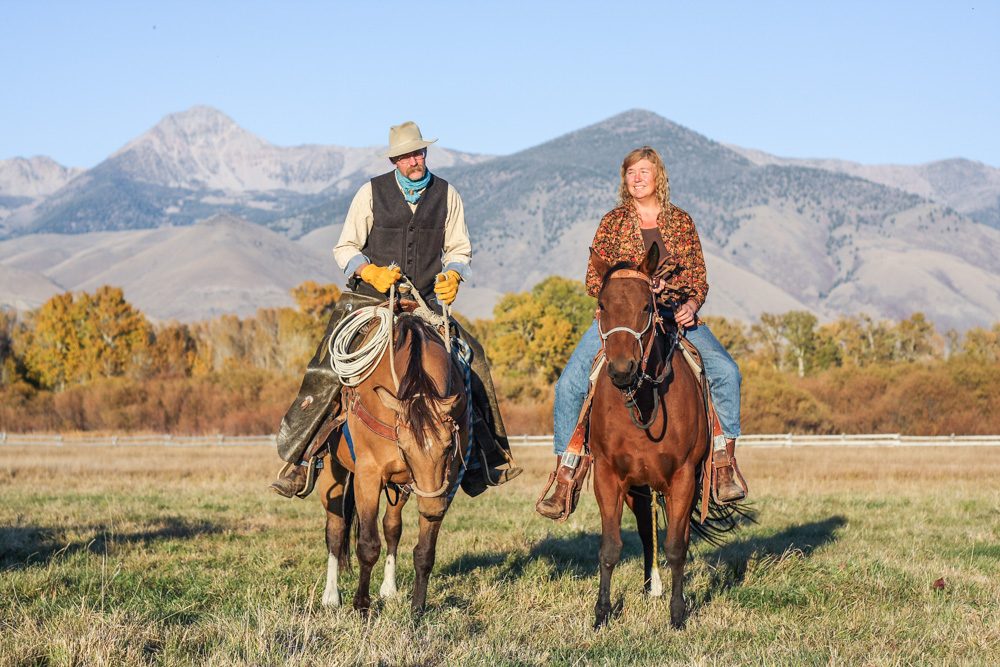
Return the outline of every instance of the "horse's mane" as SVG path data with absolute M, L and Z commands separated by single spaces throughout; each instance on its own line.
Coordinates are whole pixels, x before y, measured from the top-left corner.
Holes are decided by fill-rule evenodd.
M 394 351 L 399 352 L 409 340 L 409 358 L 407 366 L 400 380 L 398 399 L 404 407 L 403 418 L 409 425 L 419 446 L 425 447 L 424 431 L 433 425 L 437 418 L 431 407 L 431 400 L 447 398 L 438 390 L 432 377 L 423 366 L 423 352 L 425 343 L 435 344 L 438 336 L 422 318 L 410 315 L 401 315 L 396 323 L 397 333 Z

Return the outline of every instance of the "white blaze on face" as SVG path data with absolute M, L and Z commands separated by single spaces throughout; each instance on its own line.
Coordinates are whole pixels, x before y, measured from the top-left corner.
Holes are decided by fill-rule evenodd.
M 383 582 L 380 589 L 380 595 L 383 597 L 392 597 L 397 593 L 396 582 L 396 565 L 395 556 L 391 555 L 387 555 L 385 565 Z
M 327 580 L 321 603 L 325 606 L 340 606 L 340 599 L 338 587 L 338 558 L 329 553 L 328 558 Z
M 651 572 L 650 597 L 658 597 L 662 596 L 663 588 L 659 570 L 659 567 L 654 566 Z

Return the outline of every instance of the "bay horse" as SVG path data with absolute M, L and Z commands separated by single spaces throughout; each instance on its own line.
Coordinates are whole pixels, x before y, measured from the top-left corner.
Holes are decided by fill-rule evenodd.
M 659 258 L 657 246 L 653 244 L 640 267 L 626 262 L 611 266 L 592 250 L 591 262 L 602 279 L 596 314 L 607 366 L 596 381 L 591 409 L 589 442 L 593 459 L 593 486 L 601 514 L 600 585 L 595 610 L 595 629 L 606 624 L 612 609 L 610 598 L 612 573 L 620 559 L 623 503 L 635 514 L 644 554 L 644 588 L 652 597 L 660 594 L 659 569 L 654 560 L 651 491 L 662 493 L 667 521 L 665 553 L 672 577 L 670 604 L 671 625 L 682 628 L 685 616 L 684 567 L 691 536 L 692 516 L 700 480 L 699 470 L 709 452 L 711 433 L 700 381 L 678 350 L 678 331 L 667 329 L 658 316 L 654 280 Z M 731 521 L 714 529 L 724 531 L 736 524 Z
M 395 326 L 395 345 L 388 347 L 369 377 L 353 388 L 345 387 L 347 433 L 342 437 L 333 436 L 316 484 L 326 513 L 327 577 L 322 604 L 339 607 L 338 573 L 350 563 L 350 529 L 355 511 L 359 525 L 356 552 L 360 567 L 358 587 L 353 600 L 353 608 L 366 616 L 371 608 L 370 587 L 371 574 L 381 550 L 377 523 L 381 496 L 385 494 L 388 506 L 382 522 L 387 551 L 381 595 L 388 598 L 396 594 L 396 553 L 402 530 L 402 510 L 411 492 L 418 497 L 419 535 L 414 552 L 415 581 L 410 608 L 417 614 L 425 608 L 428 580 L 435 558 L 436 543 L 440 527 L 468 461 L 469 450 L 467 377 L 431 326 L 415 315 L 401 314 Z M 398 389 L 394 387 L 394 376 L 400 377 Z

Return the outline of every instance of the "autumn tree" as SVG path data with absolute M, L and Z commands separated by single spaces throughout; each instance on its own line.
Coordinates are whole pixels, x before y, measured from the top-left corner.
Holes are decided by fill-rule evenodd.
M 191 375 L 197 356 L 197 343 L 188 325 L 172 322 L 156 329 L 151 354 L 154 374 L 165 377 L 185 377 Z
M 897 324 L 894 329 L 894 360 L 907 362 L 939 356 L 944 343 L 936 333 L 932 323 L 928 321 L 923 313 L 917 312 Z
M 2 308 L 0 312 L 0 386 L 9 385 L 21 377 L 23 363 L 18 354 L 16 347 L 16 340 L 25 335 L 26 327 L 15 311 Z
M 247 334 L 247 362 L 250 367 L 272 370 L 300 372 L 307 364 L 322 336 L 325 328 L 325 322 L 305 312 L 296 311 L 289 308 L 259 310 L 255 318 L 244 323 Z
M 781 315 L 769 313 L 763 313 L 758 322 L 751 326 L 751 339 L 755 347 L 766 363 L 774 369 L 779 371 L 783 370 L 786 356 L 784 333 L 784 321 Z
M 194 323 L 191 330 L 197 341 L 197 353 L 193 370 L 195 374 L 221 371 L 225 368 L 241 365 L 246 358 L 248 343 L 244 322 L 238 316 L 226 314 L 212 320 Z
M 77 370 L 80 364 L 80 338 L 77 334 L 77 325 L 73 293 L 67 292 L 52 297 L 41 306 L 35 314 L 25 358 L 25 363 L 32 378 L 43 386 L 61 389 L 69 382 L 78 375 Z
M 588 295 L 584 284 L 579 281 L 569 279 L 559 276 L 551 276 L 532 287 L 531 294 L 545 306 L 554 308 L 560 318 L 570 323 L 572 327 L 572 333 L 578 337 L 582 336 L 593 320 L 596 306 L 596 299 Z
M 77 295 L 69 292 L 51 297 L 36 313 L 25 356 L 25 364 L 31 377 L 44 386 L 62 389 L 68 385 L 84 383 L 94 378 L 120 376 L 132 370 L 146 357 L 151 340 L 151 328 L 143 315 L 126 301 L 120 288 L 105 286 L 100 288 L 92 295 L 82 292 Z
M 82 341 L 81 349 L 83 362 L 83 381 L 98 377 L 117 377 L 138 369 L 148 357 L 148 349 L 152 341 L 152 330 L 144 315 L 125 300 L 122 288 L 102 286 L 92 295 L 82 293 L 77 303 Z
M 341 295 L 341 291 L 335 284 L 319 284 L 309 279 L 290 291 L 299 311 L 320 320 L 325 324 Z
M 494 308 L 493 322 L 477 322 L 477 331 L 488 328 L 488 334 L 484 336 L 490 359 L 500 375 L 514 382 L 508 383 L 509 393 L 518 394 L 531 384 L 551 384 L 558 376 L 583 333 L 593 320 L 595 301 L 586 294 L 583 283 L 553 276 L 540 283 L 530 292 L 506 294 Z
M 787 343 L 787 355 L 796 369 L 799 377 L 804 377 L 807 369 L 812 366 L 818 346 L 816 333 L 817 317 L 808 311 L 790 311 L 781 316 L 780 333 Z
M 976 361 L 983 363 L 995 364 L 1000 363 L 1000 322 L 991 328 L 976 327 L 967 331 L 961 345 L 961 356 Z
M 750 355 L 752 348 L 751 341 L 746 326 L 740 321 L 718 316 L 709 316 L 702 318 L 722 345 L 737 362 Z

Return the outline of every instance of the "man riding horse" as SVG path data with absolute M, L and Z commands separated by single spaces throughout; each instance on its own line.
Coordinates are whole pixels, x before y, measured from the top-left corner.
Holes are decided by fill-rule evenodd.
M 690 214 L 670 202 L 669 178 L 661 158 L 653 148 L 645 146 L 629 152 L 622 163 L 619 193 L 620 205 L 602 217 L 592 244 L 592 251 L 609 266 L 623 261 L 638 265 L 653 245 L 658 247 L 659 265 L 655 287 L 660 308 L 668 309 L 687 340 L 699 351 L 722 431 L 714 438 L 715 496 L 721 504 L 745 498 L 746 489 L 734 480 L 735 442 L 740 433 L 740 373 L 736 363 L 697 314 L 704 302 L 708 291 L 705 265 L 699 237 Z M 554 448 L 556 455 L 555 490 L 550 497 L 539 501 L 536 510 L 548 518 L 563 520 L 575 506 L 566 500 L 580 493 L 578 488 L 586 471 L 579 467 L 581 456 L 566 449 L 575 431 L 580 433 L 578 418 L 590 390 L 591 366 L 603 343 L 597 320 L 584 334 L 556 384 L 554 407 Z M 586 283 L 588 294 L 596 297 L 602 285 L 602 278 L 591 260 L 588 264 Z
M 359 307 L 383 302 L 390 289 L 405 274 L 428 305 L 439 310 L 453 302 L 471 263 L 471 246 L 465 221 L 462 200 L 455 188 L 426 169 L 426 148 L 437 139 L 425 140 L 416 124 L 410 121 L 390 128 L 387 156 L 396 169 L 374 178 L 360 188 L 351 203 L 339 241 L 333 251 L 336 262 L 348 277 L 349 291 L 341 296 L 331 316 L 325 335 L 307 369 L 298 396 L 282 420 L 277 437 L 278 455 L 289 464 L 270 489 L 287 498 L 302 493 L 307 483 L 308 461 L 303 458 L 323 424 L 336 417 L 342 384 L 330 364 L 327 339 L 345 316 Z M 486 356 L 479 342 L 458 326 L 456 331 L 472 350 L 471 360 L 473 400 L 482 419 L 475 426 L 477 453 L 462 486 L 470 496 L 479 494 L 489 485 L 501 484 L 522 472 L 511 464 L 508 439 L 498 406 Z

